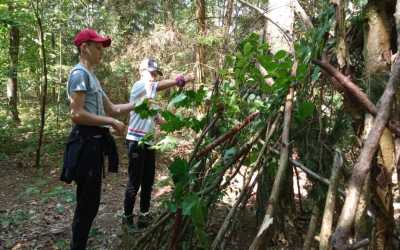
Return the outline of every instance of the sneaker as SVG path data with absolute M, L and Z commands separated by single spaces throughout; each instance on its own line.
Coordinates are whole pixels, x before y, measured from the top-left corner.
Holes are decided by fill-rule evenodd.
M 133 219 L 133 215 L 129 216 L 123 216 L 122 220 L 122 224 L 124 228 L 125 231 L 129 233 L 135 233 L 143 231 L 143 230 L 138 228 L 136 224 L 135 226 Z
M 122 225 L 128 226 L 129 227 L 134 225 L 133 220 L 133 215 L 122 215 Z
M 152 221 L 153 219 L 149 212 L 145 212 L 147 213 L 140 213 L 138 219 L 137 223 L 137 227 L 140 229 L 146 228 Z

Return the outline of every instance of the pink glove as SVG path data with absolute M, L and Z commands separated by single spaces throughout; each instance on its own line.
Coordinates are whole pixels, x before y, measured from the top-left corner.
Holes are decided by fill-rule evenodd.
M 180 87 L 184 87 L 186 83 L 184 76 L 180 75 L 178 75 L 175 80 L 176 81 L 176 85 Z

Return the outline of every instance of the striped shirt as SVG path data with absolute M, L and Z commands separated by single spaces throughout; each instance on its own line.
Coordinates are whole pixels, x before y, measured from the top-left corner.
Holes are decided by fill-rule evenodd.
M 148 133 L 154 131 L 155 124 L 154 117 L 149 117 L 145 119 L 142 119 L 139 114 L 138 114 L 131 110 L 130 115 L 127 137 L 126 135 L 126 140 L 139 141 Z M 136 103 L 140 103 L 146 98 L 153 99 L 156 97 L 156 93 L 158 82 L 147 82 L 147 84 L 144 80 L 140 80 L 133 84 L 130 96 L 130 102 Z

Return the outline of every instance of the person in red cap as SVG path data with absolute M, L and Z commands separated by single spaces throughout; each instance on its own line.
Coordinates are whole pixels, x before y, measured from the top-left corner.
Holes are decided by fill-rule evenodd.
M 127 113 L 135 108 L 133 103 L 119 104 L 113 104 L 103 90 L 93 70 L 101 61 L 103 49 L 111 45 L 111 38 L 99 35 L 94 29 L 83 29 L 75 36 L 74 43 L 79 52 L 79 63 L 73 67 L 70 73 L 67 86 L 67 92 L 70 103 L 70 109 L 71 119 L 74 125 L 70 134 L 65 148 L 63 170 L 60 179 L 68 183 L 73 181 L 77 184 L 76 197 L 77 202 L 72 225 L 72 231 L 71 250 L 85 250 L 89 232 L 93 221 L 98 211 L 100 200 L 102 176 L 104 172 L 104 157 L 108 156 L 108 171 L 117 173 L 118 167 L 118 156 L 114 140 L 108 128 L 112 127 L 119 135 L 125 134 L 125 124 L 111 116 Z

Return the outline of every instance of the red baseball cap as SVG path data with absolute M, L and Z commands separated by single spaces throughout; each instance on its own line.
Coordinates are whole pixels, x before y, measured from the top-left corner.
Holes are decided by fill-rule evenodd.
M 74 44 L 78 47 L 84 42 L 90 41 L 98 43 L 100 43 L 104 46 L 102 47 L 109 47 L 111 44 L 111 38 L 108 36 L 103 36 L 99 35 L 96 31 L 92 29 L 87 28 L 82 30 L 75 36 L 74 40 Z

